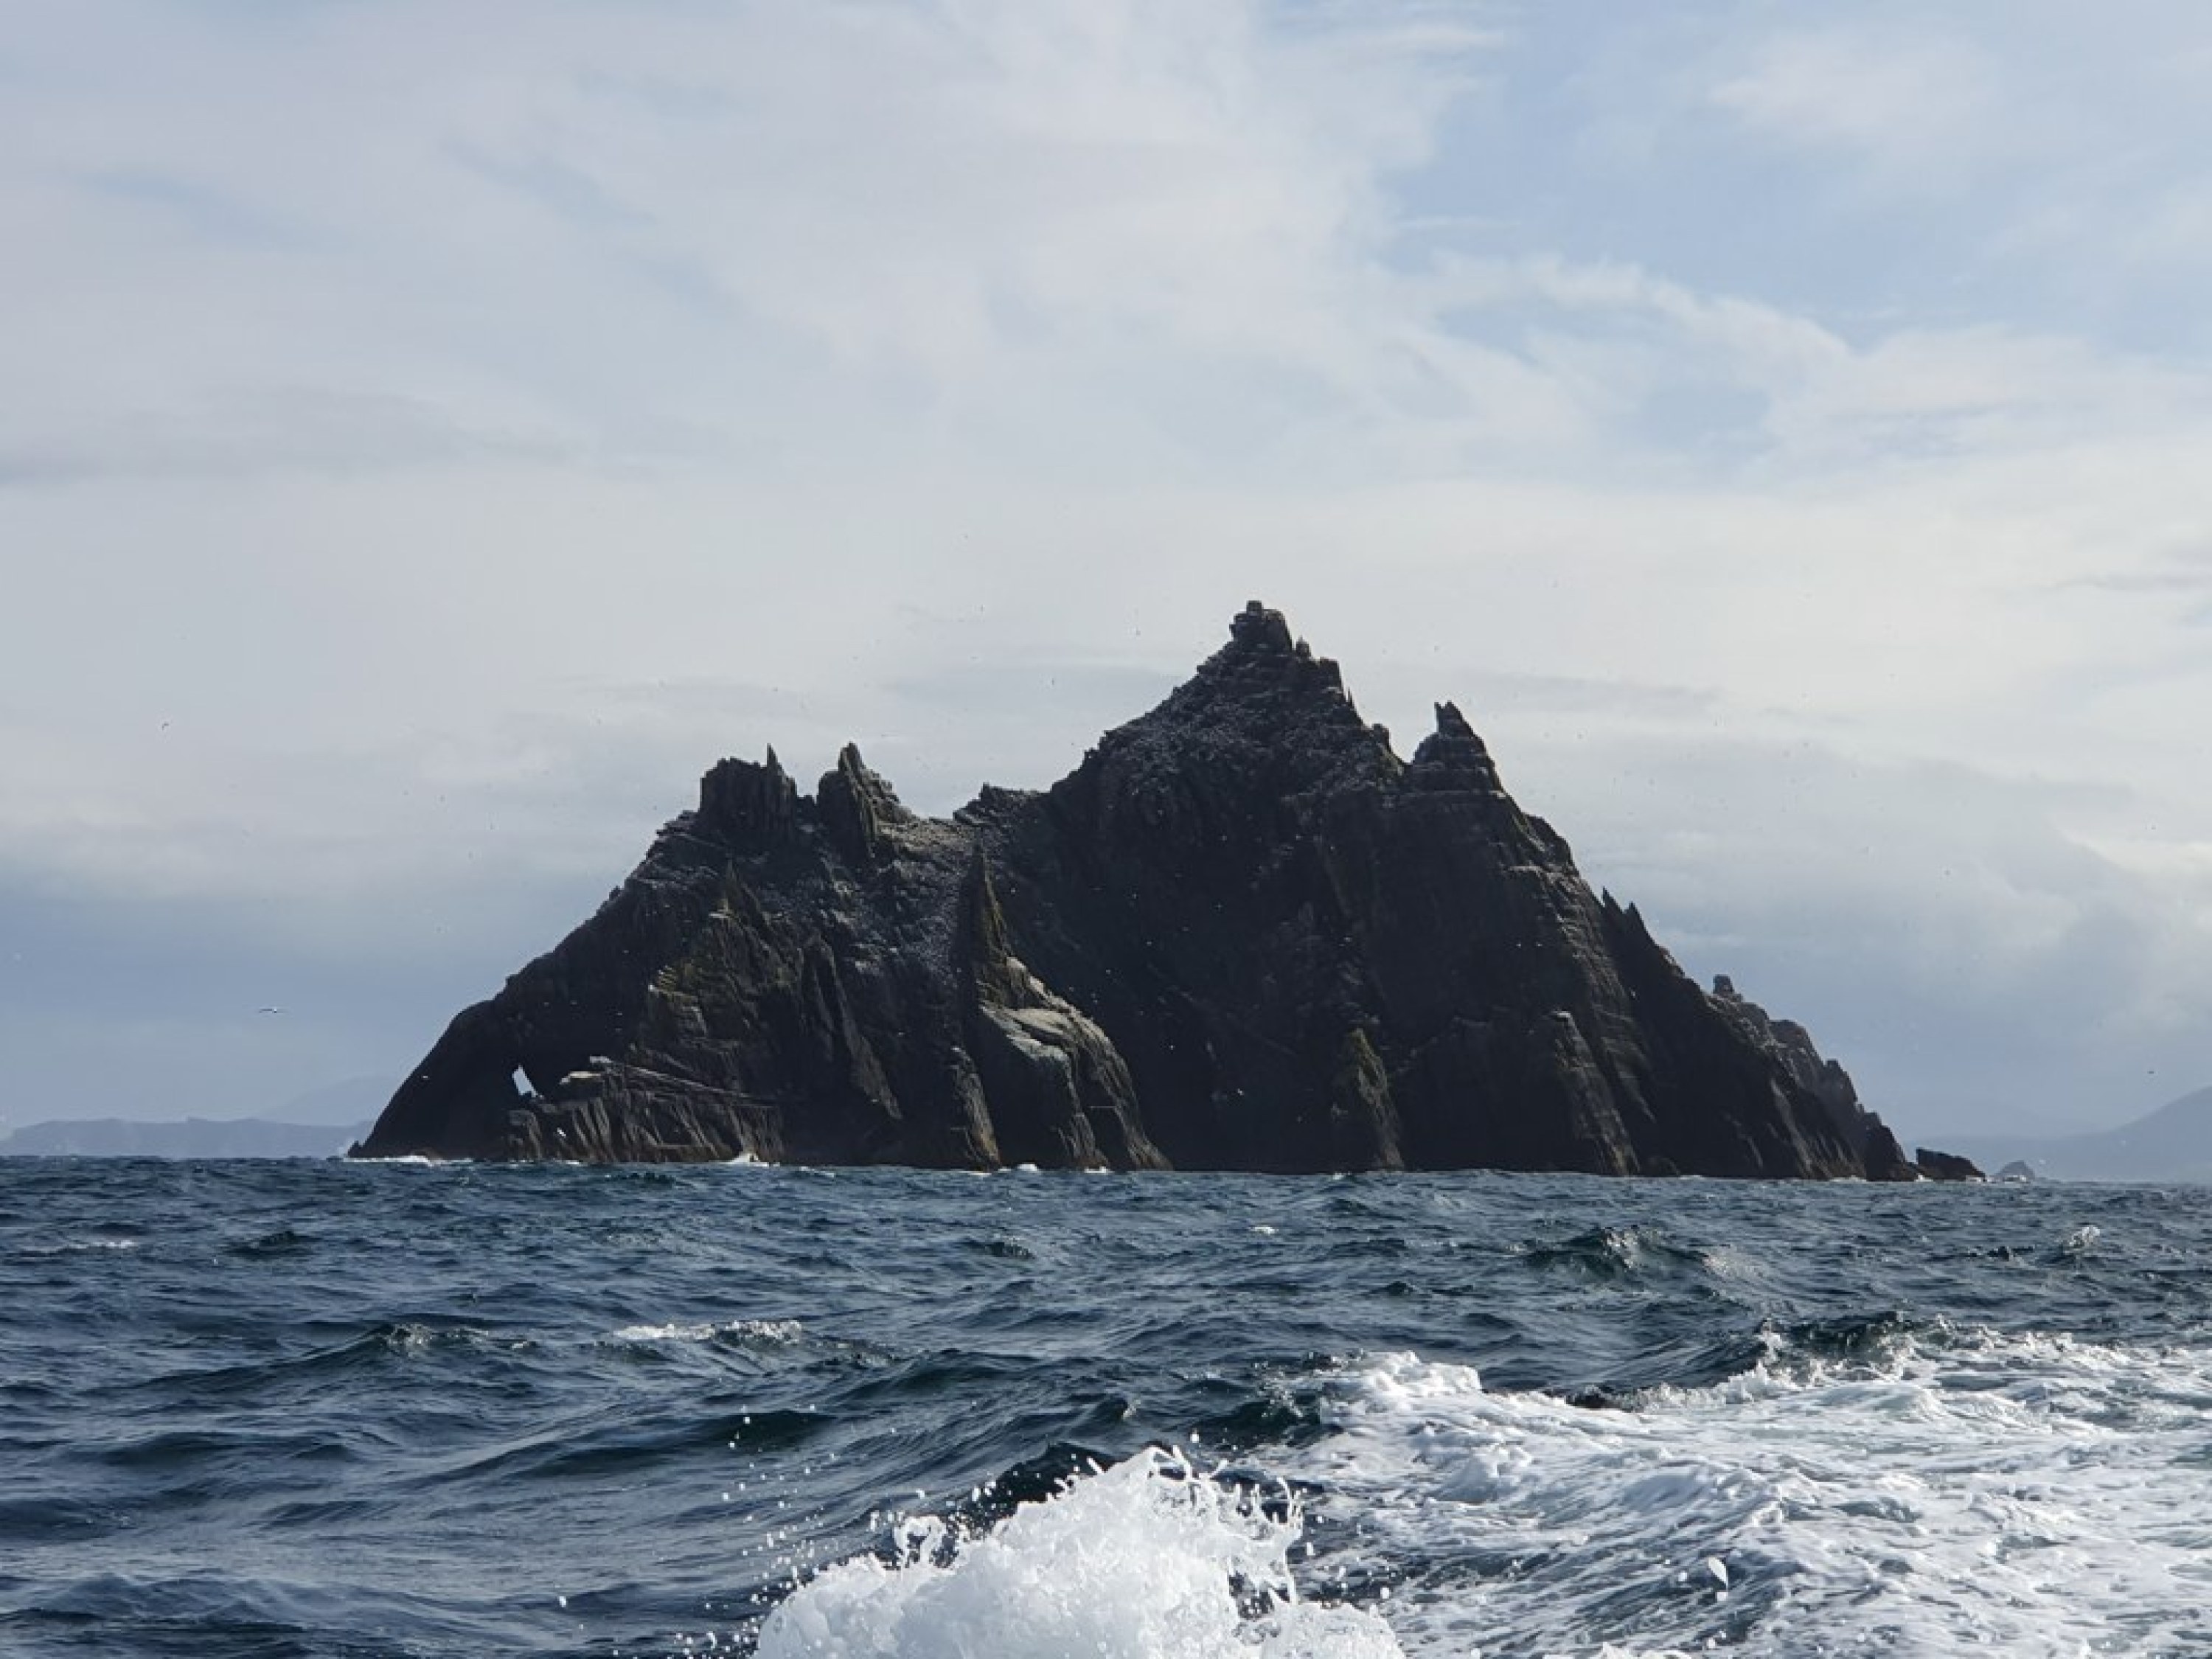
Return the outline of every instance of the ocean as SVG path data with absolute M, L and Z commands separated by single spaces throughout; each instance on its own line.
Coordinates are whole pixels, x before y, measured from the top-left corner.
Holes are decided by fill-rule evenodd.
M 718 1655 L 1126 1659 L 1207 1656 L 2148 1655 L 2212 1653 L 2212 1193 L 2177 1188 L 1761 1184 L 1480 1174 L 1335 1178 L 16 1159 L 0 1161 L 0 1655 L 350 1659 Z

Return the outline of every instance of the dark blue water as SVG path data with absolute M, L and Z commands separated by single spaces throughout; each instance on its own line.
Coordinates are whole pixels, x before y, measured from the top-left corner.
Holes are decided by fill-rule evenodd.
M 2212 1195 L 2194 1189 L 1738 1185 L 1493 1176 L 1336 1179 L 17 1160 L 0 1161 L 0 1654 L 218 1656 L 764 1654 L 1638 1653 L 1718 1645 L 1758 1652 L 2212 1652 Z

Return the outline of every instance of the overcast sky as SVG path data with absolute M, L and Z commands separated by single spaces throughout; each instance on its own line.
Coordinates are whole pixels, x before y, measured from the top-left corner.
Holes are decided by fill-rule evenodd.
M 1813 1030 L 1902 1133 L 2113 1122 L 2212 1081 L 2212 14 L 2197 0 L 1863 4 L 907 0 L 0 0 L 0 1127 L 51 1116 L 237 1115 L 361 1074 L 397 1080 L 448 1018 L 590 910 L 719 755 L 777 750 L 806 779 L 850 736 L 917 807 L 944 811 L 988 781 L 1042 787 L 1217 647 L 1246 598 L 1279 605 L 1408 751 L 1441 697 L 1463 705 L 1515 789 L 1702 979 L 1717 971 Z

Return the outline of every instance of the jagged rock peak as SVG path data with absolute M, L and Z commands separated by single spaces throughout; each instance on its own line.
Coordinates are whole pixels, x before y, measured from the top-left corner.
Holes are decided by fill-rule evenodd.
M 1416 788 L 1468 790 L 1489 793 L 1504 793 L 1496 768 L 1485 745 L 1454 702 L 1448 701 L 1435 705 L 1435 731 L 1417 747 L 1407 781 Z
M 1365 725 L 1345 690 L 1336 663 L 1304 649 L 1280 614 L 1255 601 L 1231 621 L 1230 641 L 1201 664 L 1193 676 L 1147 713 L 1103 734 L 1079 769 L 1048 792 L 1061 811 L 1116 821 L 1129 811 L 1151 831 L 1171 819 L 1194 836 L 1213 839 L 1233 821 L 1259 830 L 1267 817 L 1260 804 L 1324 786 L 1363 787 L 1394 780 L 1403 769 L 1382 729 Z
M 774 845 L 790 837 L 799 809 L 797 790 L 770 746 L 762 763 L 726 757 L 712 767 L 702 778 L 697 823 L 700 829 L 743 845 Z
M 1240 682 L 1247 686 L 1288 684 L 1295 688 L 1331 693 L 1347 701 L 1340 670 L 1334 659 L 1316 656 L 1306 641 L 1293 635 L 1285 614 L 1254 599 L 1231 620 L 1230 643 L 1200 666 L 1200 683 Z
M 889 826 L 913 822 L 915 815 L 902 805 L 889 781 L 867 767 L 856 744 L 848 743 L 840 751 L 836 766 L 819 781 L 815 802 L 824 830 L 848 860 L 862 865 L 873 862 L 883 852 L 884 835 Z
M 1289 653 L 1294 653 L 1293 639 L 1285 615 L 1256 599 L 1249 600 L 1243 612 L 1231 619 L 1231 644 L 1249 650 Z

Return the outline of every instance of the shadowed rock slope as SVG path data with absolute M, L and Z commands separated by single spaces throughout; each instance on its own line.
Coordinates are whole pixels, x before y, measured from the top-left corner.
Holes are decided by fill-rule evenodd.
M 1073 774 L 1042 793 L 989 788 L 948 822 L 915 817 L 849 746 L 808 797 L 777 764 L 724 760 L 597 915 L 453 1022 L 355 1152 L 509 1159 L 780 1161 L 1305 1170 L 1478 1167 L 1735 1176 L 1911 1177 L 1895 1141 L 1824 1061 L 1810 1074 L 1771 1024 L 1689 981 L 1630 908 L 1591 893 L 1560 836 L 1510 799 L 1481 741 L 1449 702 L 1409 762 L 1357 714 L 1334 665 L 1293 640 L 1282 616 L 1255 603 L 1233 621 L 1231 641 L 1154 711 L 1105 735 Z

